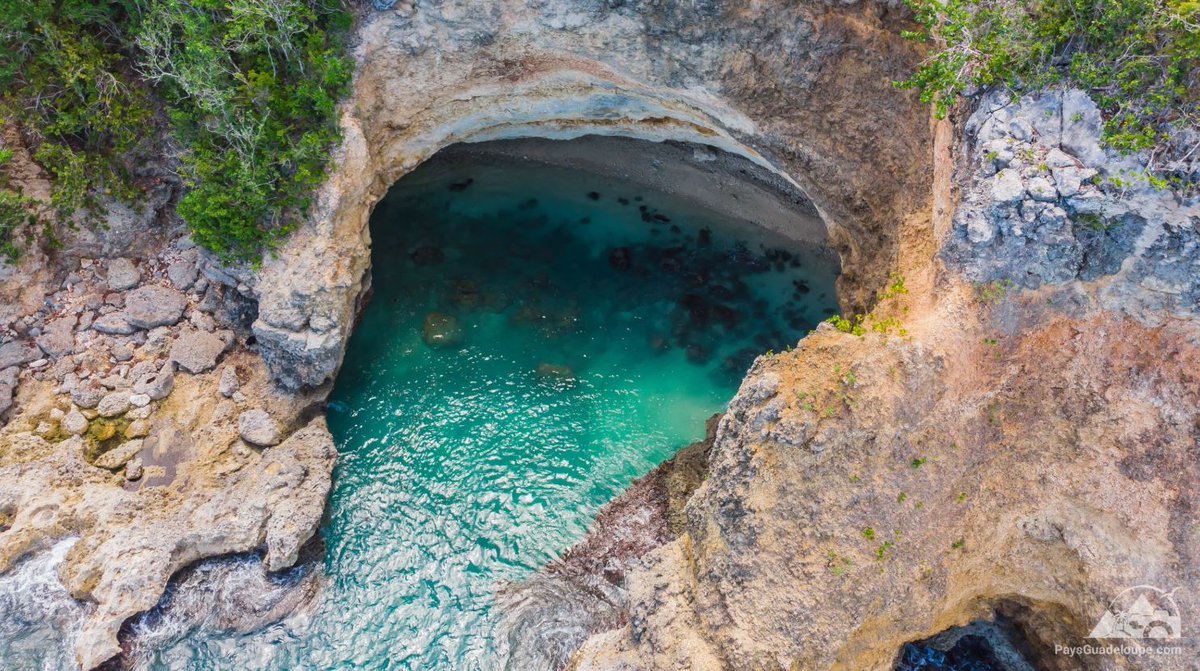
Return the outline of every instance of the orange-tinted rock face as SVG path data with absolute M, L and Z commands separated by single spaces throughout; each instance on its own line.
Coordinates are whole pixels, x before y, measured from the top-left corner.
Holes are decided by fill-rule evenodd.
M 1115 599 L 1138 584 L 1172 591 L 1182 613 L 1195 607 L 1197 543 L 1197 447 L 1200 436 L 1200 333 L 1190 301 L 1200 280 L 1194 261 L 1196 200 L 1148 189 L 1074 184 L 1073 175 L 1091 170 L 1114 174 L 1137 160 L 1076 149 L 1085 160 L 1052 146 L 1054 123 L 1041 134 L 1036 103 L 1008 108 L 999 121 L 982 114 L 953 149 L 943 140 L 940 190 L 952 184 L 960 198 L 939 192 L 930 221 L 940 234 L 923 247 L 919 217 L 906 223 L 898 268 L 907 278 L 907 292 L 880 301 L 860 337 L 825 325 L 788 353 L 758 359 L 717 432 L 706 480 L 689 503 L 686 533 L 652 553 L 649 565 L 629 578 L 627 627 L 591 638 L 576 655 L 573 668 L 890 669 L 903 645 L 972 621 L 1002 616 L 1016 626 L 1037 669 L 1187 668 L 1199 651 L 1189 638 L 1167 640 L 1179 653 L 1063 655 L 1054 648 L 1122 642 L 1087 638 Z M 1081 192 L 1088 207 L 1119 214 L 1137 202 L 1142 222 L 1133 242 L 1113 237 L 1112 262 L 1095 273 L 1071 254 L 1056 260 L 1052 249 L 1081 246 L 1079 223 L 1091 211 L 1072 203 Z M 1026 135 L 1007 169 L 1017 189 L 1001 188 L 992 149 L 976 139 L 1000 122 Z M 1042 169 L 1028 157 L 1055 160 L 1054 198 L 1035 192 Z M 1038 215 L 1052 202 L 1068 233 L 1065 239 L 1037 232 L 1062 223 Z M 994 224 L 993 237 L 973 235 L 970 222 Z

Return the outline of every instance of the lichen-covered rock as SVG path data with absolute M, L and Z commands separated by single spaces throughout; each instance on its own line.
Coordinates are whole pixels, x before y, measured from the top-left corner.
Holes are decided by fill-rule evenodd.
M 1109 309 L 1118 310 L 1153 326 L 1168 316 L 1200 317 L 1200 197 L 1155 188 L 1143 177 L 1148 156 L 1124 156 L 1100 146 L 1102 127 L 1099 110 L 1083 91 L 1058 89 L 1010 102 L 1002 92 L 987 95 L 965 125 L 963 195 L 941 255 L 952 268 L 978 283 L 1003 283 L 1025 288 L 1070 284 Z
M 170 264 L 167 269 L 167 275 L 172 284 L 179 290 L 184 291 L 192 287 L 196 280 L 198 275 L 198 270 L 194 262 L 189 259 L 178 259 Z
M 37 337 L 36 342 L 46 354 L 55 359 L 72 352 L 75 346 L 75 328 L 77 324 L 77 317 L 73 315 L 66 315 L 61 317 L 48 321 L 41 335 Z
M 125 317 L 130 325 L 144 329 L 172 325 L 179 321 L 187 304 L 186 297 L 178 290 L 159 285 L 146 285 L 129 292 L 126 297 L 124 311 Z

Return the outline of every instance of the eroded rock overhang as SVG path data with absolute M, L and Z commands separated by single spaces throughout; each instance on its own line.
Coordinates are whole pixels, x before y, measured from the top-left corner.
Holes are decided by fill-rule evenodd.
M 843 260 L 840 293 L 844 306 L 860 306 L 886 275 L 896 252 L 898 222 L 928 208 L 930 167 L 928 114 L 913 98 L 890 85 L 889 74 L 914 62 L 920 53 L 898 38 L 892 14 L 874 2 L 835 8 L 817 2 L 785 7 L 702 8 L 685 16 L 657 8 L 587 9 L 568 31 L 556 26 L 563 17 L 508 1 L 482 4 L 470 17 L 442 6 L 369 14 L 360 27 L 354 90 L 342 113 L 343 142 L 309 219 L 257 274 L 239 277 L 242 290 L 260 302 L 254 330 L 274 379 L 289 389 L 329 384 L 338 368 L 359 302 L 369 286 L 369 215 L 390 184 L 441 149 L 452 144 L 527 137 L 558 139 L 603 135 L 707 145 L 755 163 L 805 194 L 826 224 L 830 242 Z

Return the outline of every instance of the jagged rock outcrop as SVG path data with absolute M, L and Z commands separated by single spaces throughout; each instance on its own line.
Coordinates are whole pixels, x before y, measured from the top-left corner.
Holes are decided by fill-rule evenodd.
M 1200 280 L 1188 251 L 1196 243 L 1195 201 L 1170 192 L 1090 183 L 1088 177 L 1138 171 L 1140 157 L 1114 157 L 1098 147 L 1099 125 L 1060 129 L 1055 109 L 1070 119 L 1096 120 L 1095 107 L 1076 90 L 1004 107 L 985 99 L 958 148 L 939 188 L 962 185 L 962 205 L 932 218 L 935 247 L 900 258 L 910 293 L 883 301 L 874 314 L 883 331 L 857 336 L 824 325 L 791 352 L 757 360 L 717 432 L 707 478 L 687 507 L 686 533 L 658 549 L 628 578 L 628 625 L 590 638 L 573 659 L 571 669 L 891 669 L 903 644 L 997 615 L 1016 625 L 1038 669 L 1187 669 L 1200 652 L 1192 638 L 1160 642 L 1180 646 L 1178 654 L 1056 654 L 1055 646 L 1114 643 L 1086 638 L 1122 590 L 1142 584 L 1173 590 L 1182 613 L 1193 612 L 1200 587 L 1196 448 L 1200 441 L 1200 334 L 1191 299 Z M 1082 227 L 1093 213 L 1141 217 L 1137 234 L 1096 243 Z
M 0 356 L 5 407 L 0 407 L 0 573 L 28 554 L 47 550 L 64 538 L 76 538 L 58 573 L 72 596 L 89 603 L 74 641 L 76 662 L 89 670 L 118 652 L 117 633 L 125 620 L 156 605 L 172 574 L 201 558 L 262 549 L 269 571 L 291 566 L 301 546 L 316 532 L 330 483 L 335 451 L 322 417 L 308 418 L 307 408 L 318 399 L 302 394 L 281 393 L 269 383 L 265 367 L 246 342 L 246 325 L 229 312 L 218 285 L 170 270 L 193 262 L 198 252 L 186 239 L 156 250 L 153 238 L 138 258 L 106 262 L 62 257 L 61 284 L 36 288 L 45 297 L 39 308 L 4 324 Z M 260 417 L 252 446 L 239 439 L 239 412 L 256 412 L 249 399 L 270 407 L 274 416 Z M 243 393 L 221 395 L 221 375 L 213 366 L 224 355 L 225 369 L 244 371 Z M 120 316 L 120 329 L 104 319 Z
M 1080 90 L 1060 90 L 1014 102 L 1001 92 L 989 95 L 964 125 L 964 164 L 961 171 L 963 196 L 955 214 L 951 235 L 942 253 L 949 266 L 972 281 L 1033 288 L 1046 284 L 1062 285 L 1078 281 L 1087 285 L 1088 300 L 1103 308 L 1129 314 L 1145 324 L 1160 324 L 1173 317 L 1197 318 L 1200 311 L 1200 199 L 1182 197 L 1149 181 L 1137 157 L 1121 155 L 1100 145 L 1101 114 L 1094 103 Z

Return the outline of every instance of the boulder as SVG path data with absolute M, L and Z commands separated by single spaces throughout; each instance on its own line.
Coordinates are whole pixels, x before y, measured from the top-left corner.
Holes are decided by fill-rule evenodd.
M 124 258 L 116 258 L 110 260 L 107 265 L 107 285 L 111 291 L 124 291 L 135 287 L 141 281 L 140 272 L 130 259 Z
M 1028 184 L 1028 191 L 1034 200 L 1045 202 L 1053 202 L 1058 198 L 1058 194 L 1055 188 L 1046 177 L 1039 176 L 1030 180 Z
M 136 481 L 142 478 L 144 471 L 143 463 L 141 457 L 135 456 L 126 463 L 125 468 L 125 478 L 130 481 Z
M 38 344 L 30 340 L 16 340 L 0 346 L 0 370 L 34 361 L 41 358 L 43 353 Z
M 100 400 L 96 407 L 98 412 L 101 417 L 110 418 L 119 416 L 127 412 L 131 406 L 129 392 L 119 391 L 106 394 Z
M 174 366 L 169 361 L 158 371 L 153 371 L 143 374 L 137 378 L 132 388 L 135 394 L 144 395 L 153 400 L 160 400 L 167 397 L 173 389 L 174 381 Z
M 91 327 L 93 330 L 110 335 L 129 335 L 134 333 L 139 329 L 129 323 L 124 313 L 119 311 L 103 315 L 97 318 L 92 322 Z
M 230 365 L 226 365 L 222 371 L 219 383 L 218 390 L 221 395 L 227 398 L 231 397 L 240 389 L 240 383 L 235 366 Z
M 85 409 L 89 409 L 96 408 L 101 400 L 105 395 L 105 391 L 95 385 L 95 383 L 77 385 L 71 392 L 71 397 L 74 404 L 80 408 Z
M 198 274 L 197 266 L 192 262 L 186 259 L 182 259 L 174 262 L 169 265 L 167 271 L 168 278 L 175 287 L 180 290 L 186 290 L 194 284 Z
M 76 315 L 67 315 L 47 322 L 42 334 L 36 338 L 36 342 L 46 354 L 55 359 L 71 352 L 75 345 L 74 332 L 77 321 Z
M 88 421 L 78 408 L 72 408 L 64 417 L 61 423 L 63 430 L 72 435 L 81 435 L 88 429 Z
M 270 447 L 280 444 L 282 437 L 278 425 L 266 411 L 259 409 L 253 409 L 243 412 L 238 419 L 239 436 L 246 442 L 253 445 L 263 447 Z
M 136 456 L 143 448 L 143 439 L 135 439 L 124 442 L 115 448 L 98 456 L 93 463 L 97 467 L 115 471 L 122 468 Z
M 131 291 L 125 298 L 125 316 L 129 324 L 139 328 L 148 329 L 160 326 L 168 326 L 179 322 L 187 303 L 186 297 L 178 290 L 158 285 L 147 285 Z
M 226 330 L 215 334 L 188 328 L 181 333 L 172 346 L 170 352 L 170 360 L 176 363 L 182 368 L 193 374 L 203 373 L 215 367 L 221 354 L 225 351 L 232 338 L 232 334 Z
M 995 202 L 1003 204 L 1016 204 L 1025 198 L 1025 190 L 1018 172 L 1011 168 L 1006 168 L 998 172 L 992 182 L 992 197 Z

